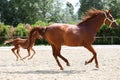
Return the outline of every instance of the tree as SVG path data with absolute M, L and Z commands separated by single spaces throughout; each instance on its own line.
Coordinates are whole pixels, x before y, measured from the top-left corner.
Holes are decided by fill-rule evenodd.
M 47 19 L 48 19 L 49 22 L 64 22 L 64 16 L 65 18 L 64 13 L 64 9 L 62 7 L 63 5 L 61 1 L 59 0 L 55 0 L 55 2 L 54 2 L 52 7 L 50 8 L 52 8 L 50 12 L 48 13 L 50 14 Z
M 0 7 L 1 21 L 2 22 L 5 24 L 7 24 L 15 26 L 19 23 L 34 23 L 37 19 L 38 15 L 37 10 L 38 12 L 38 6 L 37 8 L 36 3 L 40 0 L 33 0 L 35 1 L 31 0 L 26 0 L 28 1 L 24 0 L 0 0 L 0 2 L 2 5 Z
M 38 10 L 40 20 L 47 22 L 46 18 L 47 18 L 52 15 L 50 13 L 53 8 L 53 2 L 56 0 L 39 0 L 38 4 L 39 12 Z
M 27 23 L 32 24 L 39 20 L 46 22 L 69 22 L 70 20 L 74 20 L 76 18 L 73 11 L 74 11 L 74 9 L 71 3 L 67 2 L 66 5 L 64 8 L 63 4 L 64 6 L 63 1 L 65 0 L 0 0 L 0 19 L 2 23 L 16 27 L 14 26 L 16 26 L 20 23 Z
M 111 12 L 115 19 L 116 18 L 120 18 L 120 0 L 113 0 L 108 2 L 110 3 L 108 4 L 109 8 L 112 12 Z
M 75 20 L 75 16 L 73 11 L 74 11 L 73 5 L 72 4 L 68 2 L 65 4 L 63 4 L 63 1 L 65 0 L 48 0 L 52 2 L 48 2 L 50 3 L 43 7 L 46 7 L 46 10 L 44 9 L 45 10 L 43 14 L 42 11 L 41 9 L 41 15 L 40 13 L 42 21 L 49 22 L 58 22 L 65 23 Z M 45 16 L 43 18 L 42 14 L 43 15 Z M 42 7 L 44 6 L 39 6 Z
M 66 5 L 67 6 L 66 9 L 67 7 L 69 12 L 72 16 L 74 13 L 74 9 L 73 5 L 69 2 L 67 2 Z
M 77 16 L 78 15 L 74 14 L 74 9 L 73 5 L 69 2 L 67 2 L 66 5 L 65 14 L 66 12 L 66 19 L 68 22 L 75 21 L 77 20 Z
M 80 18 L 82 14 L 91 8 L 102 9 L 103 9 L 103 7 L 102 3 L 103 5 L 102 0 L 79 0 L 80 4 L 80 9 L 79 7 L 78 14 L 79 18 Z

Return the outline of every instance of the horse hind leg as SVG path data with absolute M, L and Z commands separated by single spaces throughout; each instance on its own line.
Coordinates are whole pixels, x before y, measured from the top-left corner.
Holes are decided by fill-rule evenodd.
M 97 57 L 97 54 L 91 45 L 89 46 L 85 46 L 91 53 L 92 51 L 93 56 L 90 60 L 86 61 L 85 64 L 86 65 L 92 62 L 94 58 L 95 60 L 96 68 L 99 68 Z
M 18 47 L 17 49 L 17 53 L 21 61 L 22 60 L 25 64 L 25 62 L 19 53 L 20 49 Z
M 14 54 L 16 57 L 16 61 L 18 61 L 18 56 L 15 52 L 16 48 L 12 48 L 11 50 Z

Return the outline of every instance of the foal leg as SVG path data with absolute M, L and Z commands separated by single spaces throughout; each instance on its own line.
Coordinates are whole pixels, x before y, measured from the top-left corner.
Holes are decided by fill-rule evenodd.
M 32 48 L 30 49 L 33 51 L 33 55 L 29 58 L 28 59 L 28 60 L 32 59 L 35 54 L 35 50 Z
M 17 53 L 20 58 L 20 61 L 21 59 L 24 63 L 24 61 L 20 55 L 19 53 L 20 49 L 21 48 L 17 48 Z
M 59 50 L 61 49 L 57 49 L 53 44 L 52 47 L 53 55 L 57 63 L 60 68 L 60 70 L 63 70 L 63 68 L 58 59 L 58 54 L 61 52 Z
M 25 59 L 30 56 L 30 49 L 27 49 L 28 53 L 28 55 L 21 59 Z
M 14 54 L 16 57 L 16 61 L 18 61 L 18 57 L 16 53 L 15 52 L 16 48 L 15 47 L 10 50 L 14 53 Z
M 85 62 L 85 65 L 90 63 L 94 60 L 92 59 L 95 59 L 96 68 L 99 68 L 97 57 L 97 54 L 91 45 L 87 46 L 85 46 L 91 53 L 92 51 L 93 57 L 91 59 Z

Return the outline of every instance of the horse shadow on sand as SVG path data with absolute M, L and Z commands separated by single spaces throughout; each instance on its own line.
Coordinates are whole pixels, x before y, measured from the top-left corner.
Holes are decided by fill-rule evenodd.
M 52 69 L 46 70 L 39 70 L 35 69 L 37 70 L 33 70 L 29 69 L 31 70 L 20 70 L 6 71 L 0 71 L 1 73 L 10 74 L 65 74 L 69 75 L 74 74 L 81 74 L 86 73 L 90 70 L 82 69 L 80 69 L 76 70 L 78 69 L 66 70 L 57 70 L 59 69 L 53 70 L 54 69 L 50 70 Z M 89 71 L 96 71 L 99 69 L 95 68 L 93 69 Z M 8 67 L 5 65 L 0 65 L 0 67 Z M 19 66 L 20 66 L 20 65 L 19 64 Z M 24 66 L 25 66 L 25 65 L 24 64 Z
M 66 75 L 75 74 L 81 74 L 86 72 L 86 70 L 61 70 L 63 71 L 57 70 L 31 70 L 27 71 L 7 71 L 2 73 L 13 74 L 68 74 Z

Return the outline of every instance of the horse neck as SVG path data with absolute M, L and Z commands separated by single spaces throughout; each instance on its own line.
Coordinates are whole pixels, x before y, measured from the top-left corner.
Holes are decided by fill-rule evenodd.
M 32 47 L 35 43 L 36 38 L 32 38 L 30 46 Z M 29 41 L 28 40 L 28 42 L 29 42 Z
M 90 30 L 88 31 L 90 32 L 94 35 L 96 35 L 98 31 L 103 23 L 104 19 L 104 17 L 97 16 L 94 18 L 92 18 L 86 21 L 81 23 L 78 25 L 79 27 L 83 26 L 87 28 L 86 29 Z
M 36 38 L 30 38 L 32 39 L 28 39 L 28 43 L 27 47 L 31 48 L 31 46 L 32 48 L 35 43 Z

